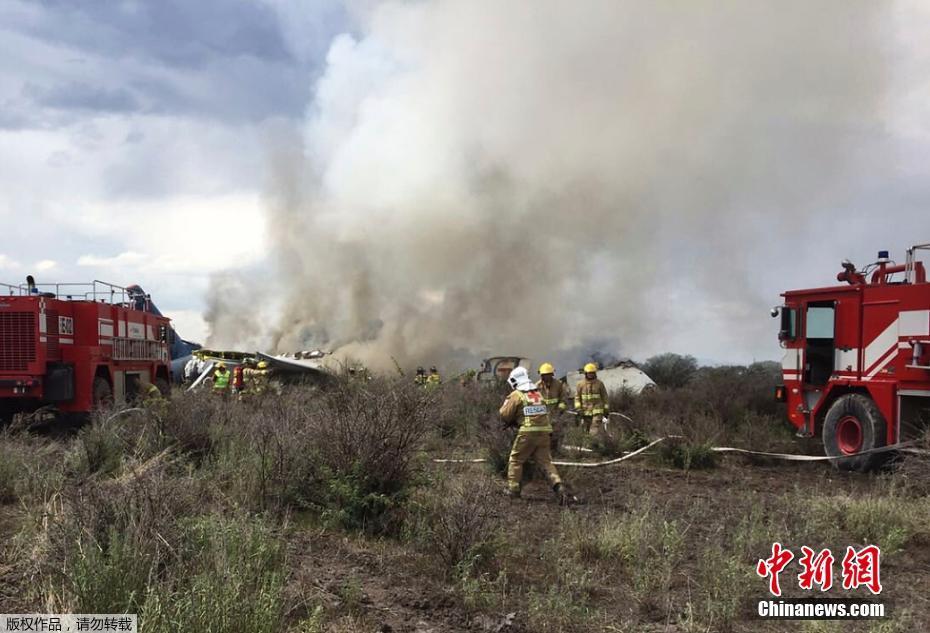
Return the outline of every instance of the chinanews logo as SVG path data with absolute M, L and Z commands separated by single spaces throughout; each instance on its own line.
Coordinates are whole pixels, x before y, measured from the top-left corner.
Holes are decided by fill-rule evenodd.
M 839 587 L 848 592 L 856 591 L 867 592 L 874 596 L 881 594 L 881 552 L 878 546 L 868 545 L 859 549 L 848 545 L 839 565 L 840 577 L 834 581 L 834 571 L 837 559 L 828 547 L 817 551 L 807 546 L 801 546 L 799 556 L 776 541 L 772 545 L 770 557 L 758 560 L 755 571 L 758 576 L 767 581 L 768 592 L 777 600 L 768 599 L 759 601 L 756 609 L 758 617 L 780 619 L 868 619 L 886 617 L 886 604 L 863 599 L 801 598 L 782 598 L 782 573 L 797 569 L 797 587 L 806 592 L 818 591 L 817 595 L 821 596 Z

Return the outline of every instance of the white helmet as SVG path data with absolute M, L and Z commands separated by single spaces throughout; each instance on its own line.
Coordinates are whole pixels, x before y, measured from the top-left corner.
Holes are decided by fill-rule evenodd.
M 536 386 L 530 378 L 526 368 L 522 367 L 517 367 L 512 370 L 508 377 L 508 384 L 514 389 L 525 392 L 535 390 Z

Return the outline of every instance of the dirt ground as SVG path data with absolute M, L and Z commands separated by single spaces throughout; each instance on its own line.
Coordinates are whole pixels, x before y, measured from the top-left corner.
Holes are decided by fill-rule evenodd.
M 880 597 L 889 607 L 892 615 L 887 620 L 855 623 L 816 623 L 765 621 L 752 617 L 757 601 L 767 598 L 767 580 L 757 577 L 749 581 L 745 606 L 732 622 L 717 627 L 687 624 L 686 607 L 694 578 L 701 574 L 701 542 L 709 541 L 734 512 L 734 504 L 745 504 L 764 510 L 785 507 L 786 499 L 821 499 L 824 495 L 855 498 L 884 493 L 891 477 L 840 473 L 823 463 L 789 463 L 753 464 L 742 457 L 728 456 L 713 470 L 687 472 L 659 466 L 646 459 L 598 469 L 561 469 L 585 503 L 567 508 L 559 507 L 542 481 L 528 484 L 520 501 L 505 498 L 503 483 L 480 465 L 458 466 L 436 465 L 436 469 L 453 469 L 457 478 L 492 478 L 500 493 L 485 500 L 510 535 L 520 535 L 503 555 L 511 591 L 490 610 L 465 606 L 455 584 L 423 573 L 421 559 L 398 541 L 374 541 L 321 531 L 302 531 L 292 544 L 297 570 L 292 583 L 313 593 L 328 609 L 344 613 L 329 630 L 418 632 L 489 631 L 534 631 L 536 626 L 526 621 L 527 606 L 520 603 L 521 588 L 558 582 L 547 578 L 539 557 L 551 554 L 551 543 L 568 515 L 593 520 L 606 514 L 621 516 L 642 509 L 644 501 L 683 522 L 688 544 L 666 593 L 654 604 L 644 604 L 631 591 L 620 566 L 598 574 L 596 586 L 588 589 L 589 607 L 597 612 L 582 623 L 565 622 L 545 628 L 555 630 L 664 631 L 720 630 L 753 631 L 822 630 L 930 630 L 930 599 L 924 589 L 930 574 L 930 532 L 915 533 L 900 551 L 883 558 L 881 571 L 884 589 Z M 748 573 L 770 552 L 761 550 L 742 559 Z M 861 588 L 856 592 L 831 591 L 829 597 L 872 598 Z M 782 585 L 795 585 L 793 567 L 782 574 Z M 795 518 L 773 516 L 773 525 Z M 835 552 L 844 550 L 843 543 L 829 543 Z M 839 554 L 834 574 L 839 579 Z M 807 543 L 818 550 L 822 543 Z

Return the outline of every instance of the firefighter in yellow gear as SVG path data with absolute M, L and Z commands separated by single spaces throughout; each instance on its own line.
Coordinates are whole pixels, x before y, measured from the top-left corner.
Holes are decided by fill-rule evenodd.
M 551 437 L 551 448 L 553 453 L 558 452 L 564 433 L 563 414 L 567 409 L 568 389 L 565 384 L 554 377 L 555 369 L 551 363 L 545 362 L 539 368 L 540 379 L 536 385 L 541 394 L 548 409 L 553 430 Z
M 513 390 L 508 396 L 499 411 L 502 421 L 509 426 L 517 426 L 517 434 L 509 458 L 507 478 L 509 495 L 513 498 L 520 497 L 523 468 L 526 461 L 532 458 L 540 469 L 544 472 L 560 502 L 564 502 L 568 500 L 562 481 L 551 459 L 550 437 L 552 430 L 547 407 L 539 390 L 530 378 L 525 368 L 517 367 L 509 374 L 508 383 Z
M 142 401 L 142 407 L 158 416 L 162 416 L 165 412 L 167 405 L 164 395 L 155 383 L 149 383 L 145 390 Z
M 270 370 L 267 362 L 263 360 L 257 363 L 256 368 L 246 368 L 243 372 L 243 377 L 245 381 L 245 392 L 251 396 L 262 396 L 269 389 L 270 375 Z
M 417 366 L 416 373 L 414 379 L 415 384 L 423 386 L 427 383 L 427 378 L 425 370 L 422 366 Z
M 430 369 L 430 372 L 426 379 L 427 386 L 434 387 L 438 386 L 443 382 L 436 366 L 432 366 Z
M 574 402 L 578 421 L 587 433 L 599 433 L 599 429 L 605 427 L 609 418 L 609 397 L 606 387 L 597 377 L 597 364 L 589 363 L 584 366 L 584 378 L 576 387 Z
M 213 381 L 212 390 L 215 395 L 226 397 L 229 391 L 231 376 L 231 372 L 228 371 L 224 362 L 219 362 L 216 366 L 213 375 Z

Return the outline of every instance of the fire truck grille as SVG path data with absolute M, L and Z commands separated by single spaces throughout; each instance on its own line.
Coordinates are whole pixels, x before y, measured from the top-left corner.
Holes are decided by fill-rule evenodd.
M 28 363 L 36 361 L 36 315 L 32 312 L 9 312 L 0 314 L 0 371 L 26 371 Z

